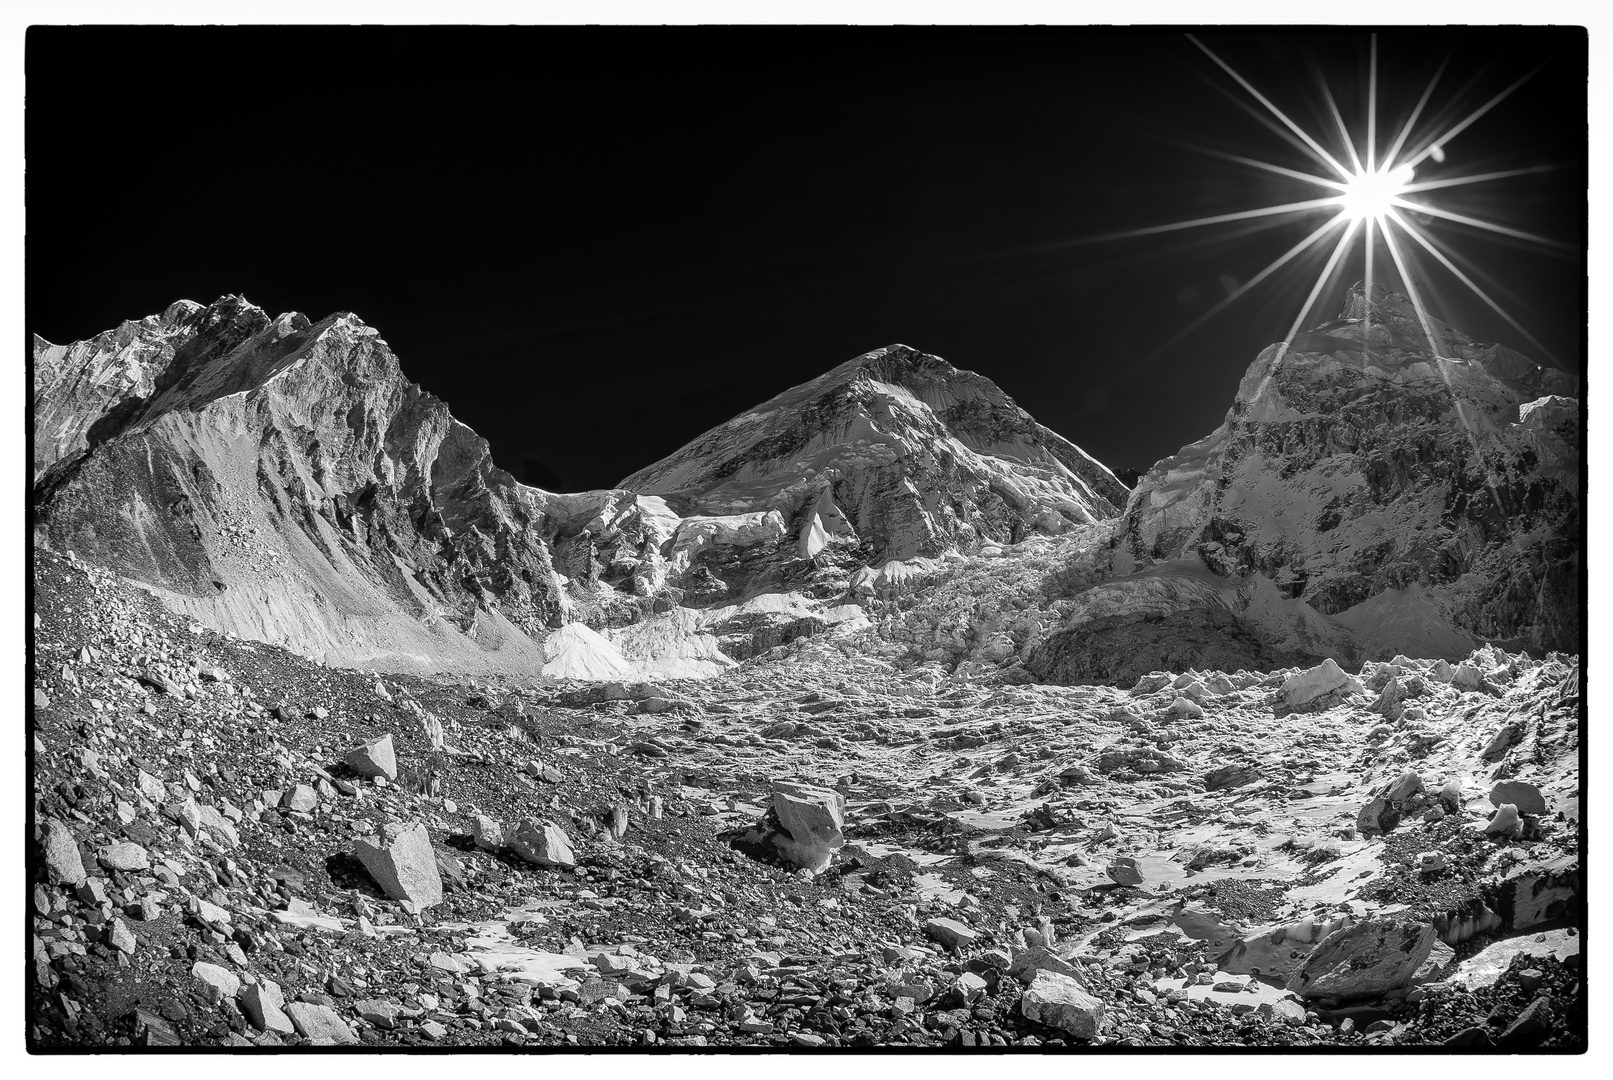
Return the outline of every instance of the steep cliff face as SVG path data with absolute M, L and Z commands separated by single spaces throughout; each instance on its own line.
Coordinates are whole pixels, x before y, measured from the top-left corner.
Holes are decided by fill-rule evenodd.
M 156 393 L 176 359 L 198 333 L 205 308 L 191 301 L 178 301 L 162 314 L 128 322 L 87 340 L 59 347 L 35 336 L 33 351 L 34 373 L 32 401 L 34 416 L 33 484 L 39 484 L 81 457 L 91 446 L 112 434 Z M 178 367 L 182 370 L 198 350 L 190 349 Z
M 50 541 L 153 587 L 172 604 L 209 624 L 336 661 L 374 665 L 535 670 L 544 663 L 532 639 L 573 618 L 629 621 L 639 555 L 657 552 L 678 520 L 661 506 L 620 491 L 557 495 L 521 485 L 493 465 L 486 443 L 452 417 L 446 405 L 407 380 L 379 333 L 348 314 L 313 322 L 296 313 L 273 319 L 238 297 L 209 305 L 175 304 L 167 313 L 65 348 L 36 340 L 36 496 L 41 526 Z M 614 571 L 622 590 L 604 583 Z
M 547 663 L 542 640 L 556 628 L 579 620 L 603 631 L 684 605 L 707 608 L 774 591 L 838 598 L 864 563 L 1066 528 L 1116 511 L 1124 491 L 1104 468 L 1029 418 L 987 380 L 900 347 L 870 354 L 725 425 L 630 482 L 635 489 L 556 494 L 519 484 L 493 464 L 487 444 L 405 376 L 378 332 L 348 313 L 314 322 L 295 312 L 274 318 L 237 296 L 204 306 L 187 301 L 84 342 L 59 347 L 36 337 L 34 500 L 41 537 L 144 584 L 206 624 L 336 662 L 376 667 L 537 672 Z
M 1252 364 L 1221 427 L 1156 465 L 1139 480 L 1117 530 L 1112 591 L 1160 619 L 1169 613 L 1229 611 L 1270 648 L 1343 660 L 1384 659 L 1396 654 L 1461 657 L 1481 638 L 1538 651 L 1578 648 L 1580 420 L 1575 380 L 1498 345 L 1478 344 L 1454 328 L 1435 322 L 1436 352 L 1408 299 L 1378 291 L 1369 306 L 1357 289 L 1340 318 L 1299 337 L 1288 350 L 1270 346 Z M 1138 598 L 1158 595 L 1143 582 L 1206 571 L 1222 582 L 1215 599 L 1189 605 L 1144 603 Z M 1042 655 L 1039 667 L 1051 676 L 1072 666 L 1078 639 L 1089 654 L 1094 628 L 1076 618 L 1059 646 L 1070 658 Z M 1096 605 L 1092 619 L 1115 614 Z
M 788 524 L 790 541 L 802 558 L 841 546 L 869 565 L 972 548 L 985 541 L 1015 541 L 1030 533 L 1058 534 L 1075 524 L 1115 516 L 1127 492 L 1111 472 L 1067 440 L 1041 426 L 988 379 L 900 344 L 856 358 L 703 434 L 671 456 L 621 481 L 623 489 L 662 496 L 677 509 L 714 515 L 777 510 Z

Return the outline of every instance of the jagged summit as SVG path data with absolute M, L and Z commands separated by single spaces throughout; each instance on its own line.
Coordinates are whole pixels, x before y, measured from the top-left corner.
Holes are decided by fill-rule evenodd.
M 187 301 L 82 342 L 61 346 L 35 338 L 35 500 L 39 538 L 141 582 L 205 624 L 340 662 L 384 667 L 532 671 L 545 667 L 542 639 L 569 622 L 618 628 L 682 604 L 706 607 L 799 588 L 822 600 L 842 595 L 863 565 L 1003 541 L 1114 515 L 1124 492 L 1106 469 L 1034 421 L 987 380 L 900 345 L 866 355 L 717 429 L 751 459 L 712 461 L 705 449 L 651 469 L 665 483 L 561 495 L 518 483 L 494 464 L 486 442 L 452 416 L 446 404 L 410 382 L 379 332 L 345 311 L 315 321 L 295 312 L 275 317 L 233 294 L 205 306 Z
M 1091 678 L 1105 669 L 1092 658 L 1106 652 L 1128 664 L 1146 664 L 1152 649 L 1179 649 L 1183 627 L 1202 623 L 1206 640 L 1244 639 L 1248 666 L 1270 666 L 1278 657 L 1380 659 L 1397 654 L 1456 657 L 1485 640 L 1542 652 L 1578 647 L 1580 421 L 1575 379 L 1499 345 L 1478 343 L 1456 328 L 1434 322 L 1437 354 L 1407 297 L 1376 290 L 1370 307 L 1356 289 L 1338 319 L 1297 337 L 1289 349 L 1270 345 L 1252 363 L 1220 428 L 1161 461 L 1139 479 L 1116 532 L 1114 558 L 1117 578 L 1082 598 L 1066 632 L 1033 665 L 1043 677 Z
M 34 483 L 46 482 L 100 442 L 154 421 L 165 412 L 200 409 L 219 398 L 256 389 L 308 356 L 326 333 L 339 326 L 362 338 L 378 333 L 348 312 L 335 313 L 316 323 L 295 311 L 273 318 L 241 296 L 230 293 L 205 306 L 185 299 L 172 304 L 161 315 L 131 321 L 85 341 L 59 347 L 35 334 L 35 423 Z M 392 372 L 376 370 L 375 377 L 388 378 Z
M 87 341 L 61 347 L 35 339 L 36 500 L 40 537 L 151 587 L 174 607 L 212 626 L 340 662 L 389 667 L 537 670 L 544 660 L 531 639 L 610 600 L 586 582 L 577 590 L 554 569 L 552 554 L 563 538 L 599 514 L 632 515 L 634 500 L 555 495 L 518 484 L 493 464 L 486 442 L 453 418 L 445 404 L 408 381 L 379 332 L 347 312 L 312 321 L 296 312 L 274 318 L 237 295 L 203 306 L 185 302 Z
M 624 479 L 619 485 L 697 512 L 725 514 L 777 510 L 790 519 L 827 496 L 864 545 L 870 563 L 932 554 L 983 540 L 1010 541 L 1030 532 L 1060 533 L 1070 525 L 1114 516 L 1126 493 L 1112 473 L 1072 443 L 1039 424 L 987 378 L 898 343 L 863 354 L 708 431 L 663 460 Z
M 1369 302 L 1362 281 L 1349 288 L 1338 317 L 1297 336 L 1288 351 L 1296 353 L 1329 353 L 1342 363 L 1374 366 L 1388 371 L 1420 362 L 1477 364 L 1491 377 L 1503 380 L 1520 392 L 1534 391 L 1575 397 L 1579 390 L 1576 376 L 1541 364 L 1502 344 L 1477 342 L 1459 328 L 1428 314 L 1426 324 L 1409 297 L 1374 284 Z

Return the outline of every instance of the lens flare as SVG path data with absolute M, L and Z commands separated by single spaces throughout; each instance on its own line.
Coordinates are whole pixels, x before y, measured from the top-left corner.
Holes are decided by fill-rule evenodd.
M 1086 238 L 1078 244 L 1137 238 L 1232 223 L 1321 217 L 1314 231 L 1148 356 L 1146 364 L 1285 265 L 1302 257 L 1314 260 L 1327 250 L 1325 242 L 1340 232 L 1320 277 L 1301 309 L 1284 346 L 1290 345 L 1318 302 L 1327 280 L 1360 252 L 1361 278 L 1369 296 L 1374 288 L 1375 254 L 1387 252 L 1426 333 L 1431 356 L 1441 351 L 1420 291 L 1410 277 L 1409 252 L 1400 241 L 1408 240 L 1523 335 L 1552 363 L 1563 366 L 1516 318 L 1458 269 L 1423 223 L 1433 218 L 1524 242 L 1546 252 L 1577 258 L 1578 247 L 1457 211 L 1429 199 L 1429 194 L 1505 178 L 1550 171 L 1556 166 L 1540 165 L 1418 180 L 1417 169 L 1427 160 L 1438 166 L 1449 161 L 1451 144 L 1541 69 L 1530 70 L 1453 124 L 1417 126 L 1451 58 L 1442 61 L 1386 149 L 1380 147 L 1377 36 L 1373 34 L 1366 76 L 1367 115 L 1359 145 L 1324 80 L 1323 100 L 1339 139 L 1331 151 L 1318 135 L 1307 131 L 1194 34 L 1186 37 L 1290 132 L 1316 169 L 1314 173 L 1206 147 L 1208 154 L 1322 189 L 1318 196 Z
M 1386 169 L 1375 172 L 1359 171 L 1348 181 L 1345 191 L 1338 199 L 1338 203 L 1353 222 L 1361 222 L 1369 219 L 1380 226 L 1412 181 L 1415 171 L 1412 165 L 1406 164 L 1393 169 Z

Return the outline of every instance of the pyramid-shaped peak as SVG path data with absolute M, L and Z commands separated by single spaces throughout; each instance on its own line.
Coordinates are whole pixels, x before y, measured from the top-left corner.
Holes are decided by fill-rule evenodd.
M 910 346 L 895 343 L 857 356 L 705 432 L 668 457 L 622 480 L 620 488 L 668 498 L 685 511 L 711 515 L 778 511 L 792 521 L 820 498 L 825 483 L 835 484 L 834 501 L 853 518 L 856 534 L 871 545 L 866 555 L 879 560 L 939 554 L 963 534 L 1012 538 L 1033 531 L 1055 532 L 1117 513 L 1127 489 L 1104 467 L 1068 440 L 1040 425 L 990 380 Z
M 901 343 L 893 344 L 864 353 L 830 370 L 823 377 L 804 385 L 826 387 L 864 377 L 892 383 L 903 383 L 907 381 L 932 382 L 960 376 L 982 378 L 971 372 L 963 371 L 940 357 Z
M 1340 319 L 1355 320 L 1370 316 L 1375 320 L 1390 319 L 1402 319 L 1415 320 L 1417 315 L 1415 306 L 1410 298 L 1404 294 L 1392 291 L 1377 283 L 1371 286 L 1370 301 L 1368 297 L 1365 282 L 1358 281 L 1348 290 L 1339 315 Z

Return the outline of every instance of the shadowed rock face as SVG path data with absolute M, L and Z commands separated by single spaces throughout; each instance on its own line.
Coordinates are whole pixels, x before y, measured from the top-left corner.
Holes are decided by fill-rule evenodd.
M 618 627 L 674 606 L 732 602 L 760 592 L 796 589 L 838 597 L 862 561 L 963 547 L 1114 515 L 1124 491 L 1102 466 L 1036 423 L 987 380 L 900 346 L 864 356 L 725 425 L 631 481 L 641 489 L 557 494 L 520 484 L 493 464 L 486 442 L 453 418 L 445 404 L 408 381 L 379 333 L 348 313 L 314 322 L 295 312 L 275 318 L 234 295 L 204 307 L 187 301 L 84 342 L 59 347 L 36 337 L 34 499 L 43 538 L 149 586 L 173 606 L 206 624 L 334 662 L 392 669 L 535 672 L 546 664 L 542 638 L 569 622 Z
M 1338 641 L 1313 640 L 1311 652 L 1343 658 L 1384 658 L 1400 651 L 1420 655 L 1463 656 L 1477 637 L 1540 650 L 1578 647 L 1580 422 L 1575 379 L 1535 364 L 1503 346 L 1478 344 L 1453 328 L 1435 322 L 1436 357 L 1408 300 L 1379 291 L 1369 308 L 1357 290 L 1340 318 L 1300 337 L 1286 353 L 1273 345 L 1252 364 L 1220 429 L 1155 465 L 1137 484 L 1118 529 L 1115 565 L 1118 574 L 1187 560 L 1233 582 L 1268 581 L 1313 624 L 1322 619 L 1344 632 Z
M 339 661 L 388 667 L 539 668 L 543 658 L 531 639 L 571 619 L 634 606 L 634 597 L 599 587 L 585 571 L 574 585 L 555 571 L 553 551 L 572 557 L 581 534 L 594 561 L 604 538 L 608 561 L 659 544 L 630 494 L 606 492 L 557 495 L 521 485 L 493 464 L 485 442 L 451 416 L 445 404 L 408 381 L 377 331 L 342 313 L 314 323 L 295 313 L 274 319 L 236 296 L 209 305 L 175 304 L 165 314 L 66 348 L 36 340 L 36 500 L 49 541 L 152 586 L 174 606 L 216 627 Z
M 1015 541 L 1030 533 L 1062 533 L 1072 525 L 1115 516 L 1126 491 L 1108 470 L 1073 444 L 1040 425 L 988 379 L 900 344 L 860 356 L 703 434 L 671 456 L 621 481 L 623 489 L 662 496 L 683 511 L 720 515 L 778 509 L 790 523 L 792 537 L 832 520 L 832 534 L 854 544 L 860 560 L 873 565 L 972 546 L 984 540 Z M 806 543 L 815 553 L 821 539 Z

